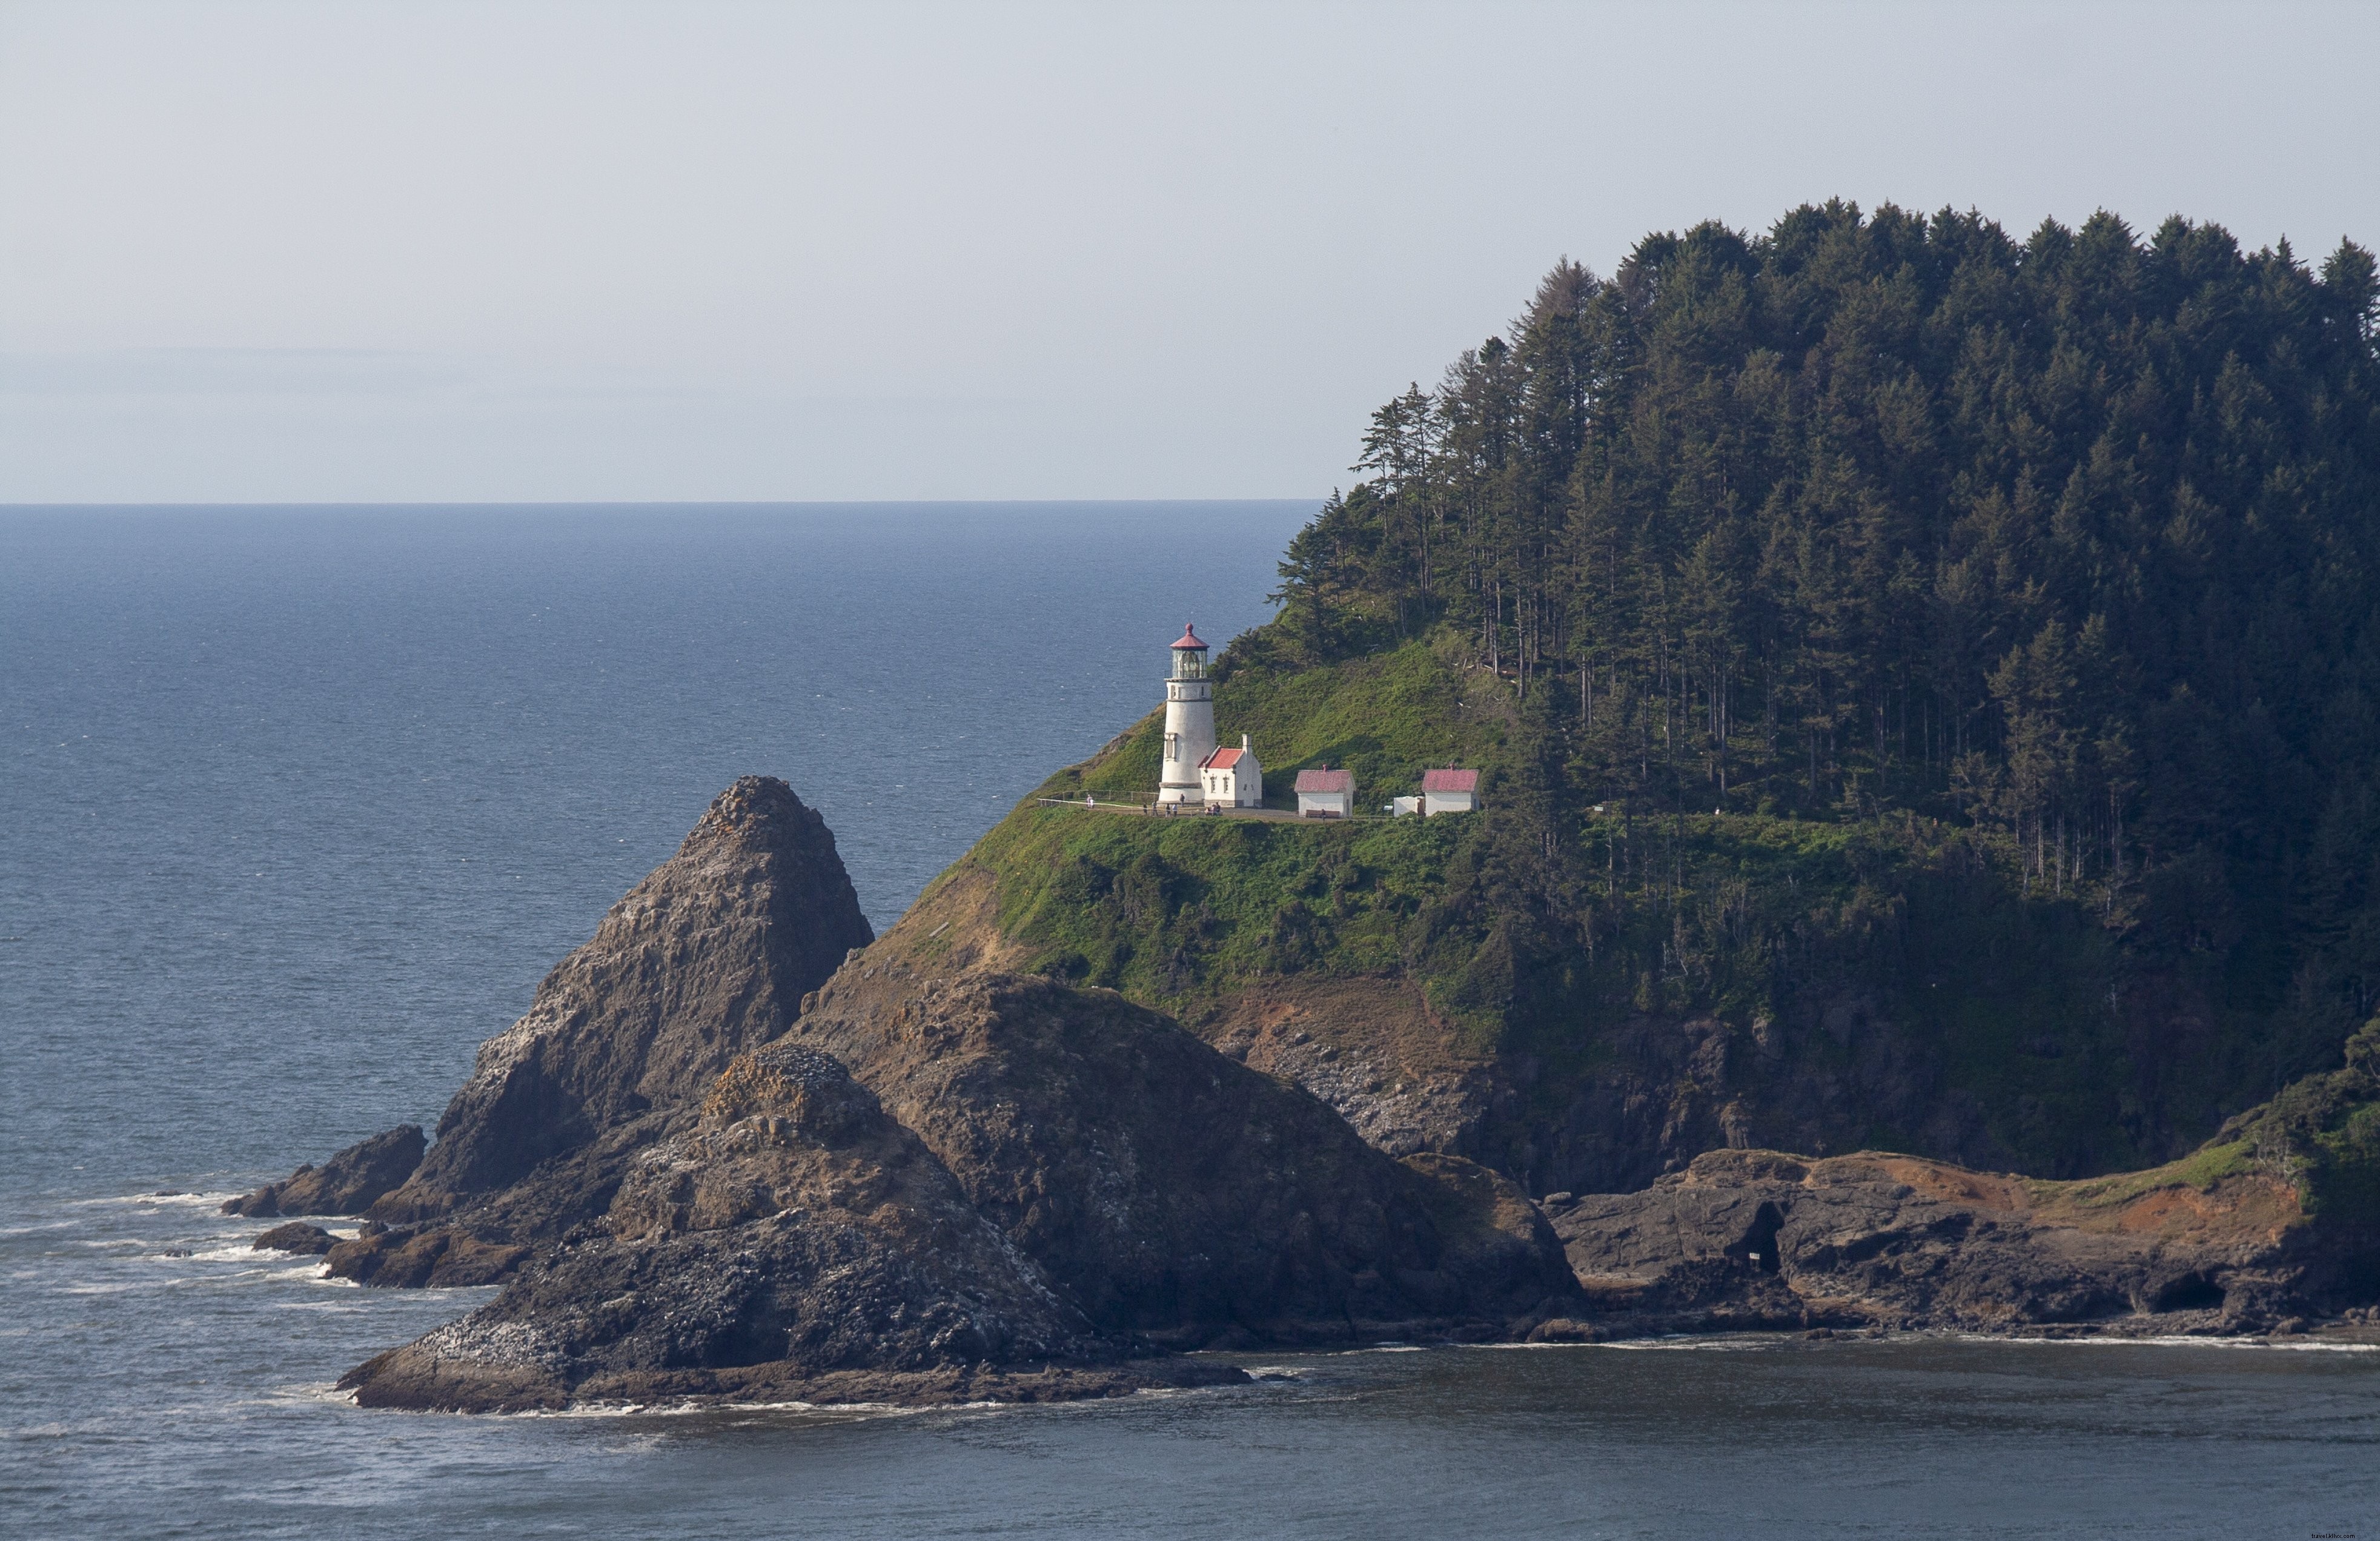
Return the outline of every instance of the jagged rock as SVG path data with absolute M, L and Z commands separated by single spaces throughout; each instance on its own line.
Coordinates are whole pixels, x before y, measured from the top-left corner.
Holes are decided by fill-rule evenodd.
M 695 1396 L 894 1401 L 1073 1397 L 1238 1377 L 1238 1371 L 1164 1356 L 1166 1346 L 1342 1341 L 1378 1336 L 1516 1337 L 1583 1304 L 1552 1231 L 1514 1183 L 1457 1157 L 1390 1159 L 1308 1095 L 1220 1055 L 1172 1022 L 1114 996 L 1015 975 L 916 916 L 854 956 L 815 992 L 793 1033 L 727 1062 L 700 1100 L 638 1110 L 495 1194 L 455 1207 L 438 1224 L 394 1227 L 334 1249 L 332 1270 L 374 1282 L 445 1282 L 439 1271 L 465 1243 L 540 1241 L 497 1299 L 461 1321 L 360 1366 L 345 1381 L 366 1405 L 492 1410 Z M 724 928 L 689 940 L 666 965 L 713 973 L 706 949 L 745 945 Z M 502 1145 L 504 1119 L 537 1109 L 495 1098 L 469 1112 Z M 559 1046 L 543 1075 L 557 1085 L 572 1076 Z
M 407 1123 L 337 1152 L 320 1167 L 301 1165 L 289 1178 L 264 1185 L 249 1195 L 225 1202 L 223 1213 L 256 1217 L 285 1215 L 358 1215 L 411 1177 L 424 1157 L 425 1140 L 420 1126 Z
M 967 1365 L 1117 1360 L 1123 1358 L 969 1201 L 941 1165 L 831 1057 L 788 1044 L 742 1057 L 715 1086 L 698 1128 L 645 1149 L 619 1190 L 601 1235 L 571 1246 L 465 1320 L 360 1368 L 352 1381 L 365 1404 L 478 1409 L 558 1405 L 571 1398 L 628 1401 L 698 1393 L 727 1373 L 741 1385 L 762 1379 L 782 1389 L 832 1377 L 912 1376 Z
M 290 1221 L 264 1232 L 251 1243 L 251 1250 L 275 1250 L 302 1256 L 325 1254 L 332 1250 L 336 1239 L 322 1228 L 301 1221 Z
M 447 1288 L 493 1283 L 509 1275 L 529 1255 L 527 1246 L 491 1243 L 455 1228 L 435 1226 L 418 1228 L 381 1228 L 341 1242 L 326 1250 L 328 1276 L 381 1287 L 400 1288 Z
M 372 1207 L 374 1217 L 393 1222 L 431 1219 L 527 1177 L 536 1169 L 650 1112 L 694 1099 L 736 1053 L 776 1037 L 792 1023 L 801 999 L 872 935 L 823 820 L 775 778 L 744 777 L 720 795 L 677 852 L 614 905 L 590 939 L 542 981 L 528 1014 L 480 1048 L 472 1075 L 440 1119 L 437 1141 L 408 1183 Z
M 2286 1316 L 2294 1298 L 2295 1248 L 2304 1219 L 2295 1188 L 2281 1176 L 2251 1171 L 2200 1185 L 2183 1180 L 2055 1183 L 1976 1172 L 1915 1158 L 1869 1153 L 1817 1160 L 1755 1151 L 1714 1151 L 1640 1194 L 1582 1195 L 1554 1223 L 1596 1309 L 1571 1326 L 1587 1337 L 1657 1331 L 1863 1326 L 2023 1332 L 2065 1328 L 2113 1335 L 2265 1331 Z M 1572 1335 L 1551 1323 L 1544 1337 Z

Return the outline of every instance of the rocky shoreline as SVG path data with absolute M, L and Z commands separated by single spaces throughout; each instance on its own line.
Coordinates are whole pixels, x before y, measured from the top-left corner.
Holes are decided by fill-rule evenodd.
M 1921 1330 L 2029 1336 L 2238 1337 L 2301 1331 L 2307 1324 L 2305 1234 L 2296 1190 L 2270 1173 L 2228 1175 L 2201 1185 L 2041 1183 L 1881 1152 L 1815 1160 L 1765 1151 L 1713 1151 L 1637 1195 L 1559 1196 L 1553 1220 L 1594 1310 L 1579 1322 L 1547 1324 L 1540 1336 L 1596 1339 L 1663 1332 L 1758 1329 Z
M 382 1288 L 504 1284 L 482 1308 L 355 1368 L 340 1382 L 363 1406 L 491 1412 L 693 1400 L 904 1404 L 1071 1400 L 1237 1381 L 1240 1370 L 1190 1352 L 1408 1341 L 1591 1342 L 1693 1331 L 1936 1331 L 2043 1336 L 2232 1336 L 2380 1330 L 2338 1310 L 2356 1291 L 2286 1172 L 2242 1159 L 2083 1183 L 2043 1183 L 1876 1152 L 1820 1159 L 1732 1148 L 1708 1151 L 1635 1194 L 1529 1196 L 1508 1177 L 1446 1151 L 1425 1110 L 1368 1120 L 1350 1086 L 1297 1084 L 1335 1060 L 1260 1013 L 1216 1046 L 1114 993 L 1014 972 L 985 875 L 955 868 L 883 939 L 871 937 L 824 823 L 780 782 L 747 777 L 717 798 L 677 854 L 616 904 L 589 942 L 551 972 L 521 1022 L 488 1042 L 430 1141 L 408 1124 L 224 1206 L 255 1217 L 361 1216 L 352 1238 L 288 1218 L 255 1244 L 323 1257 L 328 1274 Z
M 427 1148 L 395 1130 L 225 1207 L 265 1216 L 310 1203 L 366 1218 L 355 1238 L 281 1227 L 269 1244 L 321 1252 L 332 1274 L 382 1287 L 504 1282 L 499 1296 L 468 1317 L 358 1366 L 341 1382 L 366 1406 L 494 1412 L 660 1399 L 892 1402 L 1056 1400 L 1237 1379 L 1239 1372 L 1178 1350 L 1418 1337 L 1516 1338 L 1576 1306 L 1579 1291 L 1544 1215 L 1507 1179 L 1452 1157 L 1388 1157 L 1311 1096 L 1220 1054 L 1168 1019 L 1113 996 L 1005 971 L 997 950 L 920 907 L 883 940 L 870 939 L 825 826 L 782 783 L 748 777 L 722 794 L 675 855 L 613 909 L 591 941 L 552 972 L 523 1021 L 488 1043 Z

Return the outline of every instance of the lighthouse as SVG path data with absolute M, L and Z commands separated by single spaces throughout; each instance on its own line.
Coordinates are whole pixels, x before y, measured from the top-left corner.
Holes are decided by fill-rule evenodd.
M 1166 682 L 1166 712 L 1159 803 L 1197 805 L 1205 802 L 1200 768 L 1217 748 L 1210 685 L 1206 673 L 1208 645 L 1196 637 L 1193 626 L 1186 625 L 1184 635 L 1171 646 L 1172 668 Z

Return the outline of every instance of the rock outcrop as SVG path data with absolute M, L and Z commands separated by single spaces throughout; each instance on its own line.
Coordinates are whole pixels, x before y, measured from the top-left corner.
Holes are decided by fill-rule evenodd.
M 1868 1153 L 1816 1160 L 1759 1151 L 1717 1151 L 1638 1193 L 1548 1201 L 1571 1261 L 1595 1305 L 1582 1319 L 1547 1324 L 1538 1336 L 1602 1338 L 1667 1331 L 1867 1327 L 2122 1336 L 2268 1331 L 2308 1307 L 2302 1268 L 2307 1219 L 2295 1186 L 2281 1174 L 2219 1161 L 2092 1182 L 2053 1183 L 1976 1172 L 1918 1158 Z
M 1221 1336 L 1286 1343 L 1423 1333 L 1498 1337 L 1512 1319 L 1556 1305 L 1572 1288 L 1544 1221 L 1514 1183 L 1457 1157 L 1387 1158 L 1315 1098 L 1218 1053 L 1170 1019 L 1108 992 L 1010 974 L 966 953 L 966 940 L 989 931 L 974 914 L 990 895 L 951 884 L 831 981 L 795 1027 L 793 1040 L 835 1056 L 941 1159 L 976 1206 L 1064 1285 L 1099 1328 L 1191 1346 Z
M 420 1126 L 406 1123 L 334 1154 L 320 1167 L 302 1165 L 288 1178 L 264 1185 L 250 1194 L 224 1203 L 223 1213 L 258 1217 L 319 1215 L 358 1215 L 409 1180 L 423 1158 L 426 1142 Z
M 321 1256 L 329 1253 L 336 1244 L 336 1238 L 322 1228 L 303 1221 L 292 1220 L 273 1228 L 255 1238 L 250 1250 L 271 1250 L 303 1256 Z
M 804 837 L 781 784 L 744 782 L 720 800 L 681 853 L 615 910 L 596 940 L 552 977 L 524 1023 L 489 1045 L 413 1182 L 375 1207 L 376 1220 L 328 1254 L 332 1272 L 378 1284 L 463 1283 L 513 1270 L 501 1295 L 462 1320 L 361 1365 L 346 1381 L 365 1405 L 478 1410 L 693 1397 L 896 1401 L 1075 1397 L 1238 1377 L 1234 1369 L 1169 1354 L 1172 1348 L 1357 1341 L 1384 1336 L 1513 1337 L 1583 1305 L 1553 1231 L 1513 1183 L 1456 1157 L 1383 1155 L 1313 1097 L 1218 1053 L 1172 1021 L 1113 995 L 1009 972 L 983 914 L 990 894 L 951 884 L 801 997 L 787 989 L 822 953 L 783 945 L 797 918 L 771 909 L 778 894 L 848 893 L 830 842 Z
M 458 1227 L 389 1228 L 370 1221 L 359 1235 L 334 1244 L 324 1253 L 327 1276 L 386 1288 L 459 1287 L 493 1283 L 504 1278 L 529 1255 L 528 1246 L 486 1241 Z
M 823 820 L 778 779 L 747 776 L 720 795 L 675 854 L 610 910 L 591 940 L 551 971 L 523 1018 L 480 1048 L 472 1075 L 440 1119 L 437 1142 L 406 1185 L 370 1207 L 373 1218 L 393 1223 L 433 1219 L 526 1178 L 538 1167 L 655 1111 L 693 1101 L 737 1053 L 774 1038 L 790 1025 L 801 999 L 872 935 Z
M 717 1083 L 698 1126 L 647 1148 L 619 1189 L 602 1233 L 566 1246 L 473 1317 L 364 1365 L 352 1379 L 365 1405 L 517 1410 L 582 1399 L 639 1401 L 734 1391 L 804 1397 L 820 1381 L 877 1382 L 981 1365 L 1122 1358 L 970 1203 L 941 1164 L 832 1058 L 789 1044 L 746 1055 Z

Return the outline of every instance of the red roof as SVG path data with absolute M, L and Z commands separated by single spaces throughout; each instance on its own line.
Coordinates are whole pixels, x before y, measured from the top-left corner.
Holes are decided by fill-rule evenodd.
M 1216 749 L 1202 764 L 1202 769 L 1227 770 L 1233 769 L 1248 751 L 1238 747 Z
M 1353 793 L 1354 788 L 1353 770 L 1342 769 L 1317 768 L 1299 771 L 1293 790 L 1301 794 Z
M 1461 770 L 1449 768 L 1426 770 L 1422 783 L 1424 793 L 1476 793 L 1478 775 L 1477 770 Z
M 1186 624 L 1184 636 L 1171 646 L 1173 649 L 1197 650 L 1208 650 L 1208 645 L 1196 637 L 1192 625 Z

